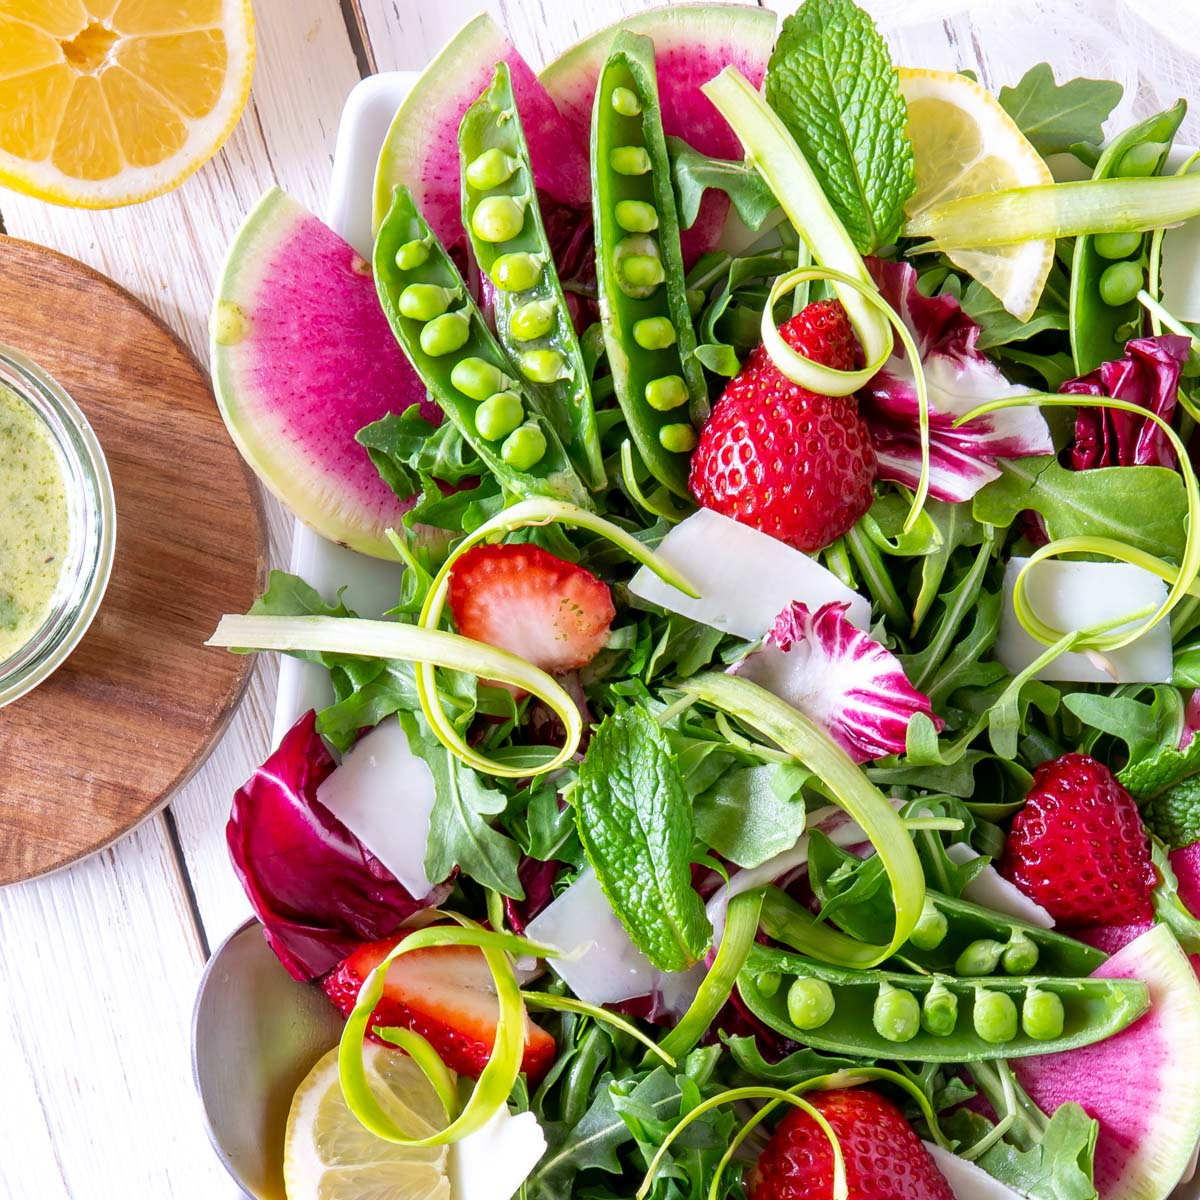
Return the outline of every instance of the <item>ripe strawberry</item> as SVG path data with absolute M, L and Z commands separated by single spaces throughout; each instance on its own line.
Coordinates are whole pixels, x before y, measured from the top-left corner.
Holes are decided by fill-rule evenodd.
M 458 559 L 451 572 L 448 599 L 458 630 L 466 636 L 510 651 L 549 672 L 560 673 L 586 665 L 603 646 L 616 613 L 608 586 L 584 568 L 564 561 L 532 544 L 478 545 Z
M 857 1200 L 954 1200 L 953 1193 L 919 1138 L 896 1107 L 879 1093 L 863 1087 L 808 1093 L 805 1098 L 818 1109 L 836 1134 L 844 1157 L 849 1195 Z M 832 1200 L 833 1156 L 829 1138 L 810 1115 L 793 1107 L 776 1128 L 749 1174 L 747 1186 L 749 1200 Z
M 871 505 L 877 464 L 869 433 L 853 397 L 828 397 L 798 386 L 777 370 L 760 345 L 728 386 L 702 431 L 691 461 L 689 488 L 699 504 L 754 527 L 804 551 L 820 549 L 844 534 Z M 786 341 L 812 359 L 844 370 L 854 366 L 860 350 L 839 302 L 823 301 L 811 304 L 780 328 Z
M 1015 816 L 1000 866 L 1003 874 L 1065 926 L 1124 924 L 1152 919 L 1151 893 L 1155 880 L 1146 834 L 1136 803 L 1107 767 L 1085 754 L 1068 754 L 1037 766 L 1025 805 Z
M 372 1015 L 372 1026 L 409 1028 L 427 1039 L 450 1069 L 477 1079 L 488 1059 L 495 1041 L 499 1010 L 493 981 L 482 952 L 475 947 L 449 946 L 415 950 L 395 960 L 388 968 L 384 994 Z M 404 935 L 361 945 L 327 976 L 322 985 L 328 997 L 345 1016 L 352 1010 L 364 979 Z M 552 1063 L 556 1052 L 554 1039 L 546 1031 L 527 1019 L 522 1069 L 535 1084 Z

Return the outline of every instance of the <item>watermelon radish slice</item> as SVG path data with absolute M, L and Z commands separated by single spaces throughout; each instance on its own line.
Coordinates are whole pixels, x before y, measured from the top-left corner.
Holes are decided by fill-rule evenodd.
M 232 439 L 257 476 L 294 514 L 326 538 L 377 558 L 396 558 L 383 531 L 396 526 L 413 501 L 401 501 L 383 481 L 355 436 L 359 429 L 390 412 L 400 413 L 414 403 L 424 403 L 429 419 L 437 419 L 422 386 L 396 342 L 378 302 L 370 267 L 350 246 L 283 191 L 272 188 L 249 215 L 231 245 L 218 285 L 211 322 L 211 367 L 217 402 Z
M 590 212 L 590 190 L 586 132 L 582 140 L 567 125 L 533 72 L 492 18 L 481 13 L 454 36 L 421 75 L 396 113 L 380 154 L 374 188 L 374 224 L 376 231 L 390 208 L 394 187 L 406 183 L 429 226 L 448 249 L 464 241 L 460 207 L 460 167 L 456 133 L 465 112 L 491 82 L 496 64 L 503 60 L 509 67 L 513 90 L 530 152 L 536 186 L 562 204 Z
M 1152 1009 L 1121 1033 L 1082 1049 L 1012 1061 L 1012 1066 L 1024 1088 L 1043 1111 L 1052 1112 L 1063 1102 L 1076 1101 L 1101 1125 L 1095 1153 L 1095 1183 L 1101 1200 L 1163 1200 L 1184 1175 L 1200 1136 L 1200 985 L 1184 953 L 1166 926 L 1156 926 L 1114 954 L 1093 973 L 1096 977 L 1141 979 L 1148 985 Z
M 679 4 L 634 14 L 591 35 L 562 54 L 544 69 L 539 79 L 578 139 L 589 141 L 596 82 L 617 31 L 628 30 L 651 37 L 654 42 L 664 133 L 685 139 L 694 149 L 713 157 L 741 160 L 744 153 L 735 134 L 699 88 L 728 65 L 736 66 L 756 88 L 761 84 L 775 39 L 776 14 L 747 4 Z M 681 234 L 686 264 L 717 245 L 728 209 L 728 198 L 712 191 L 705 196 L 696 224 Z

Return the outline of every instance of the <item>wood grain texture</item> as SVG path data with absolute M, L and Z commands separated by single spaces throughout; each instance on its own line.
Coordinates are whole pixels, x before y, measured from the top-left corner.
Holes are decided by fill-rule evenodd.
M 204 372 L 169 330 L 131 295 L 75 260 L 26 242 L 3 237 L 0 241 L 0 336 L 47 370 L 79 404 L 104 448 L 116 495 L 116 550 L 111 580 L 96 620 L 65 664 L 45 683 L 0 713 L 0 885 L 52 871 L 108 844 L 153 813 L 195 769 L 224 728 L 249 676 L 251 662 L 205 648 L 203 641 L 222 612 L 245 610 L 266 583 L 266 528 L 257 488 L 225 432 Z

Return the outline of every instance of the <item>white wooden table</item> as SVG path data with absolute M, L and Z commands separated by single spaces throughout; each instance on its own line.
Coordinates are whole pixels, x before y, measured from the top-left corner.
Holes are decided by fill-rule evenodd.
M 94 858 L 48 878 L 0 890 L 0 1200 L 200 1200 L 238 1196 L 207 1144 L 190 1076 L 188 1030 L 194 988 L 210 947 L 220 942 L 250 912 L 228 864 L 223 831 L 232 793 L 267 752 L 277 667 L 264 659 L 234 722 L 210 759 L 163 814 Z M 324 208 L 337 120 L 345 97 L 364 72 L 423 66 L 449 35 L 478 10 L 482 0 L 257 0 L 258 62 L 253 95 L 240 126 L 220 155 L 175 193 L 131 209 L 99 214 L 62 210 L 0 190 L 0 229 L 74 255 L 128 287 L 164 318 L 203 360 L 211 289 L 228 241 L 257 196 L 276 181 L 319 214 Z M 1070 74 L 1128 72 L 1128 62 L 1108 65 L 1074 41 L 1077 19 L 988 27 L 989 15 L 912 22 L 942 0 L 876 0 L 868 5 L 887 18 L 900 62 L 950 68 L 972 67 L 993 87 L 1043 56 Z M 490 0 L 486 3 L 536 66 L 601 24 L 650 5 L 648 0 Z M 287 564 L 291 520 L 269 499 L 272 563 Z M 1081 0 L 1100 25 L 1112 18 L 1112 0 Z M 1006 63 L 998 65 L 993 49 L 1003 38 Z M 1137 108 L 1153 102 L 1143 89 Z

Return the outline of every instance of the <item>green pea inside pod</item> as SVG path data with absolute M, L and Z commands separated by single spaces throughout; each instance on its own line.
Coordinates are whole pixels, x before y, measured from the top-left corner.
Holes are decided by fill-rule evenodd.
M 676 423 L 662 426 L 659 431 L 659 441 L 663 448 L 673 453 L 690 453 L 698 443 L 698 436 L 693 426 L 687 423 Z
M 923 999 L 921 1009 L 921 1024 L 925 1031 L 937 1037 L 949 1036 L 955 1030 L 958 1014 L 958 999 L 945 985 L 941 980 L 935 980 Z
M 635 342 L 643 349 L 652 350 L 666 349 L 674 345 L 677 341 L 675 328 L 669 318 L 660 316 L 641 319 L 635 322 L 632 331 Z
M 659 225 L 658 213 L 652 204 L 641 200 L 625 199 L 617 202 L 615 209 L 616 220 L 621 229 L 630 233 L 647 233 L 656 230 Z
M 565 356 L 555 349 L 537 349 L 523 352 L 518 356 L 518 365 L 523 375 L 535 383 L 550 383 L 566 377 L 568 372 Z
M 1100 298 L 1111 307 L 1120 307 L 1133 301 L 1143 286 L 1145 278 L 1143 268 L 1139 262 L 1128 260 L 1110 263 L 1099 276 L 1098 287 Z
M 497 441 L 507 437 L 522 425 L 525 415 L 523 405 L 519 396 L 513 392 L 503 391 L 486 398 L 475 412 L 476 429 L 481 436 L 490 441 Z
M 501 457 L 507 465 L 518 471 L 528 471 L 539 462 L 546 452 L 547 444 L 546 437 L 540 428 L 535 423 L 525 423 L 508 435 L 501 448 Z
M 468 316 L 463 310 L 437 316 L 424 325 L 420 332 L 419 343 L 423 352 L 431 357 L 442 357 L 457 352 L 466 344 L 470 335 L 470 321 Z
M 765 971 L 756 977 L 755 984 L 761 994 L 766 997 L 772 997 L 777 994 L 782 982 L 782 975 L 776 971 Z
M 425 264 L 430 256 L 430 246 L 424 239 L 415 239 L 402 244 L 397 248 L 394 258 L 397 267 L 403 271 L 412 271 Z
M 979 1037 L 990 1044 L 997 1045 L 1011 1041 L 1016 1037 L 1018 1029 L 1018 1015 L 1016 1005 L 1008 995 L 999 991 L 990 991 L 980 986 L 976 991 L 972 1015 L 973 1026 Z
M 645 398 L 649 406 L 656 411 L 663 412 L 670 411 L 680 407 L 688 402 L 689 395 L 684 379 L 678 375 L 669 375 L 653 379 L 647 383 L 644 390 Z
M 431 284 L 414 283 L 406 286 L 397 299 L 397 307 L 402 316 L 421 321 L 429 321 L 445 313 L 458 294 L 457 289 Z
M 1144 236 L 1142 233 L 1109 233 L 1096 235 L 1093 239 L 1093 248 L 1098 256 L 1107 260 L 1119 260 L 1131 257 L 1141 248 Z
M 487 191 L 502 185 L 512 178 L 520 165 L 518 160 L 498 148 L 494 147 L 482 152 L 469 162 L 465 169 L 465 176 L 470 186 L 478 191 Z
M 955 973 L 960 976 L 971 977 L 981 977 L 993 974 L 1000 963 L 1006 945 L 993 939 L 977 939 L 967 945 L 959 955 L 955 964 Z
M 451 383 L 459 392 L 476 401 L 484 401 L 496 393 L 501 392 L 508 388 L 513 382 L 498 367 L 484 359 L 472 356 L 462 359 L 453 366 L 451 373 Z
M 1134 144 L 1123 154 L 1118 163 L 1115 172 L 1117 176 L 1126 178 L 1139 177 L 1146 177 L 1154 174 L 1158 168 L 1158 164 L 1167 148 L 1166 143 L 1157 141 L 1147 141 Z
M 686 298 L 690 314 L 694 318 L 699 315 L 704 306 L 706 299 L 706 294 L 702 289 L 690 288 L 686 292 Z
M 898 988 L 886 981 L 881 981 L 878 993 L 873 1005 L 872 1020 L 876 1032 L 888 1041 L 901 1043 L 909 1041 L 919 1032 L 921 1022 L 921 1007 L 915 995 L 906 989 Z
M 1012 934 L 1001 956 L 1001 964 L 1004 972 L 1011 976 L 1020 976 L 1029 974 L 1037 964 L 1039 957 L 1038 947 L 1023 931 L 1016 929 Z
M 826 1024 L 835 1012 L 835 999 L 831 988 L 826 981 L 815 978 L 800 976 L 795 979 L 789 988 L 787 999 L 787 1008 L 789 1019 L 798 1029 L 809 1030 L 818 1028 Z
M 946 917 L 935 905 L 930 898 L 926 896 L 920 916 L 909 938 L 910 943 L 919 950 L 928 951 L 936 949 L 944 940 L 948 931 L 948 922 Z
M 547 335 L 556 327 L 556 306 L 547 300 L 534 300 L 513 309 L 509 316 L 509 328 L 513 338 L 519 341 L 532 341 Z
M 516 237 L 523 229 L 528 202 L 525 198 L 505 195 L 484 197 L 479 203 L 470 217 L 472 231 L 483 241 L 495 244 L 509 241 Z
M 502 290 L 508 292 L 516 292 L 528 290 L 536 285 L 542 277 L 545 261 L 541 257 L 525 252 L 514 252 L 500 256 L 494 261 L 490 274 L 493 283 Z
M 615 173 L 625 176 L 640 176 L 649 173 L 651 169 L 651 162 L 647 150 L 641 146 L 619 146 L 613 148 L 610 154 L 610 166 Z
M 1041 990 L 1035 986 L 1028 989 L 1023 1000 L 1021 1014 L 1021 1024 L 1026 1034 L 1037 1040 L 1052 1040 L 1061 1036 L 1064 1028 L 1065 1018 L 1064 1006 L 1060 997 L 1056 994 Z
M 623 116 L 636 116 L 642 112 L 642 104 L 636 93 L 631 89 L 623 86 L 619 86 L 613 89 L 611 97 L 611 103 L 614 110 Z
M 613 264 L 619 287 L 627 296 L 637 299 L 649 298 L 664 281 L 665 272 L 657 243 L 648 235 L 632 235 L 621 239 L 613 251 Z

